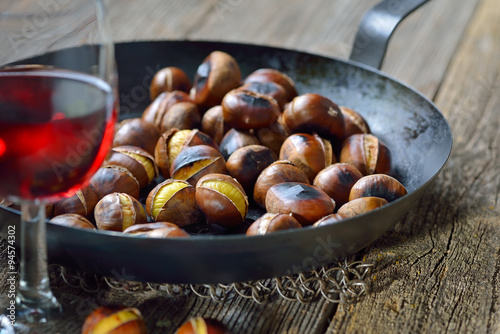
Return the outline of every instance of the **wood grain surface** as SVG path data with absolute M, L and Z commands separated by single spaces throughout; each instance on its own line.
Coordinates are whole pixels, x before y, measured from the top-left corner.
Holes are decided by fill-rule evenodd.
M 99 304 L 116 303 L 138 307 L 146 318 L 149 333 L 173 333 L 178 326 L 192 316 L 204 316 L 216 318 L 227 324 L 233 333 L 500 333 L 500 327 L 500 194 L 500 134 L 500 3 L 496 0 L 434 0 L 412 14 L 401 24 L 391 40 L 383 67 L 384 71 L 416 88 L 434 101 L 450 123 L 454 139 L 452 156 L 423 199 L 389 232 L 358 255 L 375 264 L 369 279 L 372 291 L 353 305 L 329 303 L 321 299 L 307 305 L 275 298 L 262 305 L 240 297 L 219 303 L 193 296 L 170 298 L 153 293 L 129 294 L 102 288 L 97 292 L 86 292 L 63 284 L 54 288 L 55 292 L 72 301 L 75 308 L 74 314 L 35 331 L 41 333 L 78 333 L 86 315 Z M 108 0 L 109 15 L 116 41 L 175 39 L 233 41 L 269 45 L 307 51 L 333 57 L 348 58 L 358 23 L 364 13 L 378 1 L 372 0 L 248 1 L 240 0 L 172 1 L 150 0 Z M 4 274 L 0 278 L 0 291 L 5 294 Z

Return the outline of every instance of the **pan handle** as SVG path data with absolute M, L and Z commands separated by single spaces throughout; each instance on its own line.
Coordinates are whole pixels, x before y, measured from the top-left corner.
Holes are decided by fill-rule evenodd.
M 404 18 L 429 0 L 384 0 L 367 12 L 362 19 L 356 35 L 349 59 L 358 62 L 380 69 L 383 61 L 389 40 L 396 27 Z

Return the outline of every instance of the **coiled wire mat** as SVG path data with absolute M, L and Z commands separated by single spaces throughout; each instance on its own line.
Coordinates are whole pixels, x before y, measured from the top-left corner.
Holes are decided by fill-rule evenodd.
M 140 294 L 150 291 L 154 291 L 161 295 L 169 297 L 180 297 L 194 295 L 200 298 L 207 299 L 222 303 L 236 296 L 251 300 L 259 304 L 263 304 L 275 298 L 282 298 L 289 301 L 295 301 L 306 305 L 321 298 L 329 302 L 336 303 L 353 304 L 369 291 L 368 277 L 373 264 L 362 261 L 357 261 L 351 258 L 306 273 L 248 282 L 225 284 L 202 284 L 198 285 L 186 284 L 165 284 L 138 282 L 117 277 L 103 277 L 56 265 L 49 265 L 51 280 L 55 280 L 56 284 L 61 280 L 71 287 L 83 290 L 90 293 L 97 293 L 104 285 L 115 291 L 133 294 Z

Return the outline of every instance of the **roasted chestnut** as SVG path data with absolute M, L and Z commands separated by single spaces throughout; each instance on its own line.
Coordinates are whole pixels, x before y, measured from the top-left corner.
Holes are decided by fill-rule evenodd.
M 58 215 L 49 220 L 49 223 L 65 226 L 72 227 L 91 229 L 96 229 L 96 228 L 88 219 L 83 216 L 79 214 L 67 213 L 68 214 L 64 214 Z
M 159 128 L 162 133 L 170 129 L 176 128 L 177 129 L 190 129 L 199 128 L 201 124 L 201 117 L 197 107 L 193 102 L 180 102 L 171 106 L 167 111 L 163 117 L 160 124 Z
M 187 147 L 180 152 L 172 163 L 170 172 L 172 179 L 185 180 L 191 184 L 196 186 L 196 182 L 203 176 L 212 173 L 226 173 L 226 162 L 220 152 L 212 147 L 205 145 L 196 145 L 198 146 Z
M 163 133 L 157 143 L 155 150 L 155 160 L 162 175 L 167 179 L 170 175 L 170 169 L 171 165 L 179 153 L 186 147 L 201 145 L 208 145 L 218 150 L 217 144 L 206 134 L 196 129 L 192 130 L 186 129 L 184 130 L 172 129 L 164 133 Z
M 129 145 L 139 147 L 154 155 L 154 149 L 157 141 L 160 135 L 158 128 L 151 123 L 139 118 L 133 118 L 131 119 L 126 119 L 119 123 L 118 128 L 115 134 L 114 139 L 113 146 L 118 146 Z
M 214 141 L 218 144 L 220 143 L 222 139 L 225 134 L 230 128 L 224 121 L 222 109 L 221 105 L 217 105 L 207 110 L 204 114 L 202 118 L 201 130 L 205 133 L 212 137 Z
M 311 184 L 312 183 L 316 175 L 322 170 L 328 166 L 333 162 L 337 162 L 335 160 L 330 142 L 321 138 L 315 134 L 297 133 L 290 136 L 286 139 L 281 147 L 279 158 L 281 160 L 289 160 L 296 166 L 305 172 Z
M 165 227 L 163 228 L 155 229 L 144 233 L 144 236 L 152 238 L 170 238 L 185 237 L 189 237 L 190 235 L 185 231 L 177 227 L 178 228 L 170 227 Z
M 178 328 L 175 334 L 230 334 L 226 326 L 219 321 L 214 319 L 205 318 L 199 317 L 190 319 Z
M 267 193 L 265 204 L 267 212 L 274 213 L 283 213 L 287 214 L 291 213 L 294 218 L 303 226 L 311 225 L 321 218 L 334 212 L 335 202 L 325 193 L 319 189 L 307 184 L 296 182 L 283 182 L 270 187 Z
M 313 224 L 313 227 L 323 226 L 327 225 L 334 224 L 349 217 L 343 214 L 339 213 L 334 213 L 323 217 Z
M 263 235 L 275 232 L 284 230 L 297 228 L 301 228 L 302 226 L 291 214 L 273 213 L 266 213 L 251 224 L 246 233 L 247 236 L 258 235 Z
M 282 122 L 282 115 L 280 115 L 277 122 L 273 124 L 268 128 L 258 129 L 256 135 L 261 144 L 269 148 L 278 155 L 280 151 L 282 145 L 286 139 L 292 134 L 286 126 Z
M 340 162 L 348 163 L 355 166 L 363 175 L 378 174 L 390 174 L 391 170 L 391 153 L 389 149 L 382 141 L 372 134 L 356 134 L 349 137 L 344 141 L 340 155 Z
M 328 98 L 318 94 L 308 93 L 296 97 L 288 104 L 283 113 L 283 121 L 292 132 L 297 133 L 301 132 L 310 133 L 316 133 L 324 138 L 329 139 L 343 138 L 345 131 L 345 125 L 343 116 L 338 106 Z
M 259 145 L 250 145 L 238 149 L 232 153 L 226 163 L 226 167 L 229 174 L 237 180 L 242 185 L 246 192 L 250 193 L 253 192 L 253 187 L 258 177 L 263 170 L 277 160 L 276 154 L 266 147 Z
M 194 80 L 190 95 L 193 101 L 203 109 L 207 109 L 213 106 L 220 104 L 225 94 L 240 85 L 241 77 L 240 69 L 235 59 L 227 53 L 220 51 L 214 51 L 207 56 L 197 70 Z
M 244 83 L 257 82 L 272 82 L 276 83 L 280 85 L 285 89 L 286 93 L 286 100 L 291 101 L 297 94 L 294 81 L 290 77 L 284 73 L 275 69 L 266 68 L 262 68 L 253 72 L 249 75 L 245 79 Z
M 274 185 L 283 182 L 299 182 L 309 184 L 309 180 L 307 176 L 304 172 L 289 161 L 282 160 L 278 160 L 263 170 L 256 180 L 254 187 L 253 198 L 256 204 L 263 208 L 265 208 L 266 195 L 269 189 Z
M 161 93 L 144 111 L 142 115 L 142 119 L 149 122 L 155 125 L 159 130 L 162 126 L 162 122 L 164 117 L 167 113 L 170 108 L 174 105 L 181 102 L 194 102 L 186 92 L 175 90 L 177 91 L 167 92 Z
M 81 215 L 87 217 L 93 215 L 93 211 L 96 205 L 99 200 L 98 195 L 91 184 L 90 184 L 77 191 L 72 197 L 65 198 L 55 203 L 54 202 L 52 214 L 55 216 L 72 213 Z
M 250 82 L 246 83 L 237 89 L 241 89 L 255 92 L 261 94 L 269 96 L 275 99 L 281 111 L 287 102 L 287 93 L 285 89 L 281 85 L 271 81 L 267 82 Z
M 140 190 L 139 182 L 125 167 L 109 165 L 109 166 L 102 167 L 91 177 L 90 183 L 97 194 L 99 199 L 101 199 L 105 196 L 111 193 L 118 192 L 126 193 L 135 198 L 139 198 Z
M 166 67 L 159 70 L 154 76 L 150 85 L 150 97 L 152 101 L 160 94 L 163 92 L 170 92 L 176 90 L 183 91 L 189 93 L 191 87 L 191 83 L 189 78 L 185 72 L 181 69 L 177 67 Z
M 349 164 L 343 163 L 338 163 L 328 166 L 317 174 L 312 184 L 326 193 L 335 201 L 337 208 L 349 201 L 349 194 L 352 187 L 359 179 L 363 177 L 362 173 L 355 167 Z
M 230 126 L 236 129 L 244 130 L 266 128 L 275 123 L 280 115 L 280 109 L 275 99 L 270 96 L 239 88 L 229 91 L 224 97 L 221 104 L 223 111 L 223 117 L 225 122 Z
M 364 197 L 371 197 L 371 196 L 383 198 L 389 202 L 393 201 L 407 194 L 407 190 L 405 188 L 399 181 L 392 177 L 385 174 L 372 174 L 359 179 L 353 186 L 350 192 L 349 198 L 350 202 L 354 199 Z
M 137 224 L 129 227 L 124 230 L 123 233 L 128 234 L 140 235 L 144 234 L 153 230 L 165 228 L 170 227 L 179 228 L 178 226 L 172 223 L 166 222 L 155 222 L 153 223 Z
M 102 333 L 103 334 L 117 334 L 121 333 L 134 334 L 146 334 L 147 332 L 144 319 L 140 311 L 136 308 L 121 306 L 103 306 L 96 309 L 87 316 L 82 328 L 82 334 Z
M 346 203 L 339 208 L 337 213 L 347 217 L 352 217 L 369 212 L 382 206 L 388 204 L 387 200 L 377 197 L 364 197 L 360 198 L 354 199 Z
M 370 134 L 370 129 L 368 124 L 366 121 L 359 113 L 352 109 L 348 108 L 344 106 L 339 106 L 340 109 L 344 117 L 345 125 L 345 132 L 344 137 L 346 138 L 354 134 Z
M 153 156 L 146 151 L 136 146 L 117 146 L 112 149 L 110 154 L 106 160 L 105 165 L 109 166 L 113 165 L 125 168 L 137 179 L 141 188 L 145 187 L 155 179 L 158 175 L 158 169 L 155 163 Z
M 95 220 L 98 229 L 102 230 L 119 231 L 123 231 L 129 227 L 136 224 L 142 224 L 147 223 L 147 215 L 141 203 L 136 199 L 125 193 L 112 193 L 103 197 L 97 204 L 94 211 Z
M 243 130 L 239 130 L 232 128 L 225 135 L 222 139 L 219 145 L 219 149 L 223 157 L 227 160 L 231 154 L 239 148 L 251 145 L 259 145 L 260 143 L 256 136 L 247 131 Z
M 195 195 L 195 187 L 182 180 L 168 179 L 157 185 L 149 194 L 146 201 L 146 212 L 153 220 L 170 222 L 180 227 L 201 222 L 203 216 L 196 202 Z
M 196 185 L 196 201 L 203 212 L 208 223 L 212 223 L 227 227 L 232 227 L 241 224 L 245 218 L 248 212 L 249 202 L 244 190 L 237 180 L 228 175 L 215 173 L 206 175 L 200 179 Z

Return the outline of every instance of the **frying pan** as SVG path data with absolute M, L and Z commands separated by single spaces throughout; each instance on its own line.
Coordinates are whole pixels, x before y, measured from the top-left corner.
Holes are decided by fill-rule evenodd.
M 48 224 L 47 229 L 49 261 L 105 276 L 121 276 L 132 280 L 171 283 L 207 284 L 246 281 L 280 276 L 308 270 L 329 263 L 358 251 L 376 240 L 402 218 L 424 193 L 445 163 L 451 151 L 452 138 L 449 126 L 434 104 L 417 91 L 377 70 L 381 65 L 389 37 L 396 26 L 409 13 L 423 4 L 427 0 L 408 0 L 394 7 L 394 1 L 384 1 L 367 13 L 362 20 L 349 61 L 345 61 L 291 50 L 246 44 L 214 42 L 182 41 L 137 42 L 116 44 L 116 57 L 119 76 L 122 117 L 138 117 L 150 101 L 144 99 L 135 98 L 147 85 L 152 76 L 151 71 L 166 66 L 178 66 L 193 77 L 198 66 L 211 51 L 222 50 L 232 55 L 238 62 L 244 76 L 261 67 L 275 68 L 286 73 L 294 79 L 299 93 L 313 92 L 324 95 L 339 104 L 355 109 L 366 118 L 373 133 L 378 136 L 390 147 L 393 156 L 395 176 L 407 187 L 407 195 L 377 210 L 327 226 L 279 232 L 265 236 L 247 237 L 243 235 L 203 235 L 169 240 L 139 238 L 112 232 L 96 232 Z M 0 212 L 1 228 L 19 223 L 19 212 L 4 207 Z M 65 50 L 57 52 L 74 52 Z

